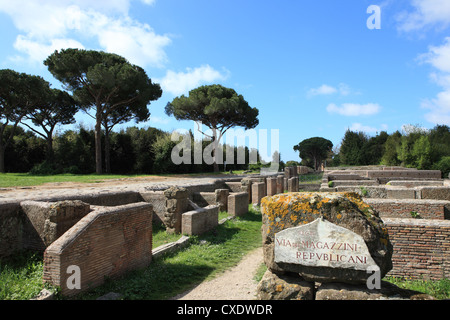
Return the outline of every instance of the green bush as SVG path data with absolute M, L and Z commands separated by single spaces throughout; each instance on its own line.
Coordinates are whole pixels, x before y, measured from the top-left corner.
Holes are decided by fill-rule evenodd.
M 450 156 L 446 156 L 446 157 L 441 158 L 441 160 L 433 166 L 433 169 L 441 171 L 444 178 L 446 178 L 449 176 L 450 170 Z
M 52 175 L 57 174 L 62 172 L 59 172 L 54 164 L 48 161 L 44 161 L 34 166 L 33 167 L 30 171 L 29 173 L 33 175 Z

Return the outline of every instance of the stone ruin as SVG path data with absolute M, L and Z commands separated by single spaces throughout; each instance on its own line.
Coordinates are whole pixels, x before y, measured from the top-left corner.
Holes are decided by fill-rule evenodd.
M 372 292 L 363 288 L 365 270 L 344 271 L 336 278 L 334 267 L 320 266 L 318 275 L 308 266 L 299 270 L 295 263 L 279 260 L 274 251 L 277 233 L 290 237 L 288 229 L 307 227 L 306 233 L 313 233 L 323 229 L 339 233 L 343 228 L 352 232 L 353 242 L 357 243 L 362 239 L 367 243 L 366 262 L 371 257 L 380 268 L 380 273 L 392 276 L 433 279 L 449 278 L 450 273 L 450 182 L 440 178 L 440 172 L 408 170 L 398 168 L 334 170 L 325 170 L 320 193 L 313 195 L 309 203 L 299 196 L 298 174 L 307 174 L 311 171 L 300 167 L 294 167 L 277 174 L 266 176 L 252 175 L 222 179 L 212 182 L 157 188 L 145 187 L 115 191 L 99 189 L 32 197 L 5 199 L 0 200 L 0 258 L 20 249 L 45 251 L 44 265 L 44 280 L 57 285 L 65 284 L 68 264 L 102 263 L 90 273 L 83 288 L 100 284 L 104 278 L 117 275 L 137 267 L 150 264 L 153 257 L 163 253 L 165 248 L 152 248 L 152 222 L 164 223 L 168 232 L 190 234 L 200 234 L 217 227 L 217 213 L 223 210 L 236 217 L 248 212 L 248 205 L 261 206 L 263 213 L 264 258 L 269 269 L 260 285 L 259 299 L 322 298 L 327 297 L 342 298 L 336 290 L 361 299 L 388 296 L 398 290 L 383 282 L 382 291 Z M 185 246 L 186 236 L 166 248 L 170 250 Z M 63 295 L 77 294 L 77 290 L 62 290 Z M 315 252 L 305 251 L 305 257 L 313 257 Z M 274 205 L 280 212 L 268 213 Z M 305 281 L 309 290 L 303 295 Z M 319 252 L 319 257 L 325 257 L 325 252 Z M 413 294 L 401 292 L 403 297 Z
M 164 187 L 130 186 L 120 189 L 81 189 L 70 191 L 64 190 L 36 193 L 27 193 L 23 196 L 16 194 L 9 194 L 10 198 L 3 197 L 0 201 L 0 257 L 7 256 L 18 250 L 25 249 L 44 252 L 44 281 L 60 287 L 62 295 L 71 296 L 103 283 L 105 277 L 114 277 L 131 270 L 149 265 L 155 255 L 184 246 L 186 242 L 187 236 L 205 233 L 217 227 L 219 211 L 227 211 L 230 217 L 242 216 L 247 213 L 249 204 L 258 204 L 267 191 L 266 183 L 267 177 L 241 177 L 221 178 L 205 183 L 192 183 L 181 186 Z M 163 223 L 168 233 L 179 233 L 185 235 L 178 242 L 159 248 L 152 248 L 152 223 Z M 67 270 L 74 265 L 80 267 L 82 274 L 81 289 L 68 288 L 66 284 L 71 275 Z M 259 193 L 252 194 L 252 185 Z
M 362 201 L 361 197 L 354 193 L 289 193 L 263 198 L 261 206 L 263 217 L 262 235 L 263 241 L 264 261 L 268 269 L 258 285 L 257 294 L 260 300 L 341 300 L 392 299 L 392 297 L 406 299 L 432 299 L 432 297 L 401 289 L 380 280 L 392 269 L 392 260 L 393 249 L 386 227 L 376 211 Z M 373 275 L 379 277 L 371 283 Z

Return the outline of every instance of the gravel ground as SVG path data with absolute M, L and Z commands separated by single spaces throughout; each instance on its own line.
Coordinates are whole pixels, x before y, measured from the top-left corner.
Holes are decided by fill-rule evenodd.
M 245 256 L 238 265 L 228 270 L 211 280 L 203 282 L 194 288 L 177 296 L 172 298 L 172 300 L 256 300 L 256 293 L 257 283 L 253 278 L 258 268 L 263 261 L 263 255 L 262 248 L 258 248 Z

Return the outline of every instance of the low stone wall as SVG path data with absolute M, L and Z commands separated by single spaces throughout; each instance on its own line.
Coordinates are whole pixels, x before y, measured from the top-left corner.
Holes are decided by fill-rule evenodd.
M 424 278 L 436 280 L 446 278 L 450 278 L 450 221 L 446 220 L 400 219 L 384 218 L 383 220 L 387 227 L 390 241 L 393 244 L 394 250 L 392 258 L 393 268 L 388 274 L 388 276 L 405 277 L 416 279 Z
M 228 196 L 228 214 L 232 216 L 241 216 L 247 213 L 248 211 L 249 196 L 247 192 L 243 192 L 239 193 L 233 193 Z
M 127 271 L 147 266 L 152 261 L 152 205 L 145 203 L 137 203 L 111 208 L 104 208 L 91 212 L 49 246 L 44 253 L 44 271 L 43 280 L 61 288 L 62 296 L 72 296 L 103 283 L 105 277 L 116 277 Z
M 375 180 L 333 180 L 333 187 L 346 186 L 375 186 L 379 185 L 377 181 Z
M 219 205 L 212 205 L 204 208 L 200 208 L 192 211 L 186 212 L 182 214 L 182 233 L 188 235 L 199 235 L 204 233 L 213 229 L 218 225 Z
M 26 217 L 26 221 L 24 224 L 23 242 L 22 247 L 26 249 L 41 251 L 43 252 L 47 247 L 61 236 L 81 219 L 91 211 L 90 205 L 79 200 L 52 202 L 27 201 L 21 202 L 20 206 Z
M 419 194 L 420 199 L 434 199 L 445 200 L 450 201 L 450 187 L 421 187 L 420 190 L 420 196 Z
M 368 198 L 364 201 L 378 212 L 382 218 L 415 218 L 411 215 L 417 214 L 424 219 L 434 219 L 439 220 L 450 219 L 450 201 L 438 200 L 428 200 L 406 199 L 372 199 Z
M 395 180 L 402 179 L 402 180 L 409 179 L 441 179 L 441 175 L 442 175 L 440 170 L 368 170 L 367 173 L 367 177 L 371 179 L 379 179 L 381 183 L 387 183 L 390 179 L 394 178 Z
M 358 194 L 364 197 L 365 198 L 376 198 L 383 199 L 387 198 L 387 191 L 385 187 L 383 186 L 366 186 L 362 187 L 350 186 L 339 186 L 341 187 L 336 187 L 334 191 L 341 192 L 353 192 Z M 322 187 L 321 190 L 323 189 Z
M 439 181 L 419 180 L 393 180 L 395 181 L 390 181 L 386 184 L 393 186 L 401 186 L 409 188 L 411 188 L 423 186 L 444 186 L 444 181 Z

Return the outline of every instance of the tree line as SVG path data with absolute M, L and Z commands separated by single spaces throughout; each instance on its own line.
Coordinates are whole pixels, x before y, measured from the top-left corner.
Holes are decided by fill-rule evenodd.
M 431 129 L 425 129 L 415 125 L 408 125 L 403 127 L 402 131 L 398 130 L 389 135 L 385 130 L 372 137 L 361 131 L 347 130 L 339 146 L 333 148 L 331 141 L 319 137 L 307 139 L 294 146 L 294 150 L 299 151 L 302 159 L 301 164 L 313 167 L 317 166 L 317 162 L 321 163 L 326 161 L 327 167 L 342 166 L 379 165 L 394 166 L 400 166 L 422 170 L 441 170 L 444 177 L 448 177 L 450 170 L 450 128 L 446 125 L 437 125 Z
M 74 174 L 90 174 L 94 172 L 96 167 L 95 156 L 95 130 L 80 126 L 74 130 L 66 130 L 62 132 L 56 132 L 53 138 L 53 161 L 48 161 L 46 156 L 47 152 L 47 143 L 45 139 L 23 126 L 17 126 L 11 143 L 7 146 L 5 156 L 6 172 L 26 173 L 46 175 L 67 173 Z M 111 172 L 117 174 L 149 174 L 172 173 L 191 173 L 214 172 L 214 165 L 203 162 L 197 165 L 194 160 L 194 153 L 190 154 L 191 159 L 190 163 L 174 164 L 171 159 L 173 149 L 179 142 L 172 138 L 172 133 L 151 127 L 141 128 L 131 126 L 117 131 L 113 131 L 109 133 L 110 145 L 110 164 Z M 258 150 L 245 147 L 239 147 L 227 145 L 222 145 L 223 159 L 226 159 L 226 150 L 233 149 L 235 160 L 239 152 L 245 152 L 245 163 L 227 163 L 226 170 L 246 170 L 250 167 L 256 167 L 261 164 L 249 164 L 249 160 L 255 156 L 259 158 Z M 195 144 L 200 144 L 203 151 L 212 141 L 204 141 L 194 140 L 193 132 L 188 132 L 193 150 Z M 7 135 L 12 129 L 11 125 L 6 128 Z M 105 138 L 104 133 L 101 137 L 103 143 Z M 105 161 L 104 154 L 101 161 Z M 222 164 L 219 169 L 224 169 Z
M 141 67 L 132 64 L 119 55 L 92 50 L 63 49 L 52 54 L 43 62 L 51 74 L 62 83 L 64 90 L 52 89 L 49 83 L 41 77 L 18 72 L 8 69 L 0 70 L 0 172 L 10 171 L 21 172 L 34 169 L 34 171 L 72 171 L 104 173 L 119 172 L 135 173 L 170 172 L 199 169 L 191 167 L 171 167 L 166 154 L 174 143 L 168 139 L 169 134 L 150 128 L 143 132 L 133 127 L 117 133 L 112 130 L 116 125 L 126 123 L 134 119 L 136 123 L 146 121 L 150 118 L 149 106 L 151 102 L 161 98 L 162 92 L 160 85 L 152 81 Z M 167 104 L 165 111 L 169 116 L 173 116 L 178 120 L 192 120 L 208 127 L 214 133 L 208 136 L 199 126 L 198 130 L 213 143 L 213 167 L 215 172 L 219 170 L 216 153 L 223 135 L 229 128 L 239 126 L 245 129 L 252 129 L 258 125 L 258 109 L 250 107 L 242 95 L 238 95 L 235 90 L 218 85 L 210 85 L 197 88 L 190 91 L 188 96 L 177 97 Z M 93 131 L 80 128 L 79 132 L 68 131 L 61 135 L 53 134 L 57 125 L 75 124 L 74 116 L 80 109 L 95 120 Z M 42 160 L 42 151 L 39 145 L 43 142 L 37 138 L 45 140 L 45 160 Z M 124 159 L 119 160 L 121 152 L 128 148 L 134 148 L 129 155 L 123 154 Z M 25 161 L 24 154 L 36 147 L 32 157 Z M 22 130 L 19 124 L 25 126 L 37 136 Z M 122 161 L 135 161 L 134 165 L 118 164 Z M 19 140 L 28 146 L 17 146 Z M 24 153 L 20 156 L 17 152 L 21 147 Z M 139 160 L 143 157 L 147 159 L 147 164 Z M 69 151 L 68 146 L 72 147 L 76 152 Z M 18 157 L 23 157 L 23 161 L 17 161 Z M 143 145 L 138 146 L 136 140 Z

